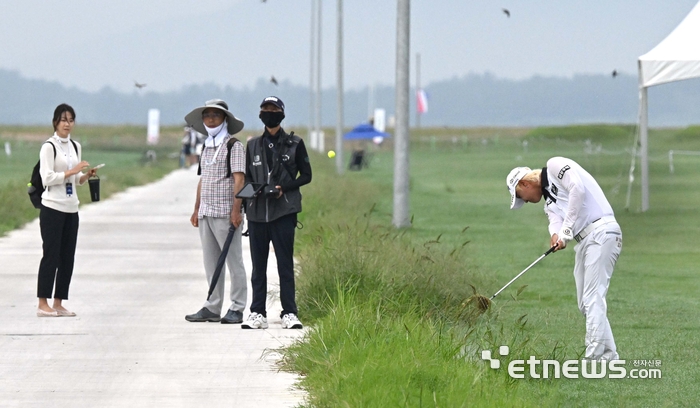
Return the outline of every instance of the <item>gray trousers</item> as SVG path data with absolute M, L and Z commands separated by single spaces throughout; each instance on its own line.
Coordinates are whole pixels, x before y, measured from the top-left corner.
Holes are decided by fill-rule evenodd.
M 219 218 L 205 217 L 199 220 L 199 230 L 203 251 L 204 266 L 209 288 L 215 271 L 217 261 L 220 255 L 227 236 L 230 224 L 229 218 Z M 243 312 L 246 306 L 247 298 L 247 278 L 242 255 L 242 246 L 241 227 L 236 230 L 227 255 L 226 265 L 231 277 L 231 284 L 230 295 L 231 303 L 230 310 Z M 226 274 L 222 272 L 218 282 L 209 300 L 204 303 L 204 307 L 215 314 L 221 314 L 225 289 L 225 278 Z
M 586 319 L 585 358 L 593 360 L 615 360 L 619 358 L 610 324 L 607 318 L 607 306 L 606 297 L 613 270 L 622 248 L 622 236 L 620 228 L 616 221 L 599 227 L 575 246 L 575 258 L 574 275 L 576 284 L 579 309 Z

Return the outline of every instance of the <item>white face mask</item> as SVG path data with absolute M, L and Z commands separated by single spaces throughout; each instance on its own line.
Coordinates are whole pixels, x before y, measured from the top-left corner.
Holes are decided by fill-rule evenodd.
M 204 126 L 209 136 L 205 141 L 205 146 L 210 147 L 219 145 L 224 137 L 228 134 L 227 122 L 225 119 L 222 124 L 214 128 L 208 127 L 205 124 Z
M 214 137 L 218 136 L 224 128 L 227 125 L 226 120 L 224 120 L 220 125 L 214 128 L 209 127 L 205 125 L 204 126 L 207 131 L 209 136 Z

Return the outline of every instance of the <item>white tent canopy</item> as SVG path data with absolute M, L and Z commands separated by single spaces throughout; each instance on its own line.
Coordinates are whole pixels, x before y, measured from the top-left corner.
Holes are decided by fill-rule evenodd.
M 638 62 L 639 77 L 640 121 L 639 131 L 641 155 L 642 211 L 646 211 L 649 207 L 648 164 L 648 118 L 647 87 L 682 80 L 700 77 L 700 1 L 685 18 L 668 36 L 649 52 L 639 57 Z

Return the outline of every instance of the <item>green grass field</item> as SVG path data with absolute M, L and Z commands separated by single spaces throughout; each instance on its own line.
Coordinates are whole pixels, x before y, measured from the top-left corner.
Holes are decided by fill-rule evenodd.
M 302 267 L 299 286 L 300 314 L 309 310 L 319 329 L 309 335 L 308 343 L 289 350 L 289 366 L 305 374 L 302 384 L 311 392 L 313 406 L 649 406 L 700 406 L 697 338 L 700 328 L 700 279 L 697 273 L 700 256 L 693 239 L 700 231 L 700 157 L 676 157 L 674 175 L 668 171 L 668 149 L 700 150 L 699 128 L 653 130 L 650 135 L 651 210 L 640 213 L 639 170 L 633 183 L 629 210 L 625 210 L 634 128 L 630 126 L 578 126 L 559 129 L 424 130 L 412 135 L 410 163 L 412 228 L 396 232 L 390 227 L 393 184 L 393 162 L 391 149 L 375 149 L 368 169 L 336 177 L 332 160 L 319 155 L 314 158 L 314 182 L 305 189 L 305 229 L 300 232 Z M 624 236 L 623 250 L 608 292 L 608 313 L 621 357 L 627 360 L 627 370 L 646 367 L 633 365 L 638 360 L 661 360 L 662 379 L 509 380 L 502 378 L 502 371 L 486 370 L 479 356 L 480 349 L 511 345 L 511 358 L 577 359 L 583 354 L 584 320 L 576 306 L 572 248 L 547 257 L 497 298 L 489 314 L 473 319 L 460 308 L 472 282 L 481 294 L 491 295 L 548 248 L 547 222 L 540 202 L 511 212 L 504 178 L 514 166 L 543 167 L 547 159 L 558 154 L 578 161 L 598 180 L 614 208 Z M 416 350 L 435 349 L 439 356 L 419 354 Z M 419 326 L 414 342 L 400 343 L 395 338 L 411 338 Z M 439 353 L 446 341 L 453 352 Z

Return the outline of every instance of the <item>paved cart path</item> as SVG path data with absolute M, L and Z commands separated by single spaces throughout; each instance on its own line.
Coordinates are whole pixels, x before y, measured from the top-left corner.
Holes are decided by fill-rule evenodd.
M 0 239 L 0 407 L 198 407 L 202 406 L 271 407 L 292 407 L 302 402 L 305 394 L 294 388 L 296 375 L 278 371 L 275 364 L 279 357 L 273 350 L 290 343 L 303 335 L 302 331 L 280 329 L 276 263 L 272 258 L 268 272 L 270 296 L 276 300 L 268 312 L 270 328 L 266 330 L 242 330 L 239 325 L 185 322 L 184 316 L 201 308 L 208 289 L 203 270 L 201 247 L 197 230 L 189 224 L 198 178 L 194 169 L 175 171 L 156 183 L 130 189 L 107 200 L 82 207 L 75 268 L 67 308 L 78 313 L 76 318 L 36 318 L 37 269 L 42 254 L 38 219 Z M 244 236 L 243 251 L 248 276 L 252 271 L 248 243 Z

